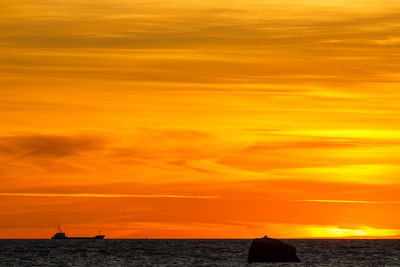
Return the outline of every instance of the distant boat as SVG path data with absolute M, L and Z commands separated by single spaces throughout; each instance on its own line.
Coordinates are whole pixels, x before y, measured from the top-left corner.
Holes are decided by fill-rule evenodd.
M 59 224 L 57 233 L 56 233 L 50 238 L 53 239 L 104 239 L 105 235 L 97 235 L 93 237 L 70 237 L 66 236 L 66 235 L 61 229 L 60 225 Z

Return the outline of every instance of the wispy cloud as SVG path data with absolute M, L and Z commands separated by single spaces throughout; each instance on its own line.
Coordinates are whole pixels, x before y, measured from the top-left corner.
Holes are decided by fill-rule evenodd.
M 378 201 L 360 200 L 337 200 L 319 199 L 304 199 L 300 200 L 290 200 L 288 201 L 301 202 L 311 202 L 330 203 L 348 203 L 353 204 L 351 203 L 368 204 L 400 204 L 400 201 Z
M 6 136 L 0 137 L 0 154 L 7 154 L 8 156 L 12 155 L 21 158 L 29 157 L 50 158 L 59 158 L 74 155 L 84 151 L 96 150 L 101 148 L 105 144 L 105 140 L 97 136 L 82 135 L 76 136 L 46 135 L 39 135 L 30 135 Z
M 158 195 L 148 194 L 144 195 L 138 194 L 102 194 L 82 193 L 78 193 L 74 194 L 70 193 L 67 194 L 63 193 L 0 193 L 0 196 L 5 196 L 28 197 L 67 197 L 90 198 L 181 198 L 204 199 L 217 199 L 217 196 L 201 196 L 179 195 L 167 195 L 169 194 L 161 195 L 163 194 Z

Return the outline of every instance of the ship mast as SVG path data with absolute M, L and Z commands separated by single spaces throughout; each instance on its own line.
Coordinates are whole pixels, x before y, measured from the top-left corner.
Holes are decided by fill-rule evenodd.
M 62 233 L 61 225 L 59 223 L 58 226 L 58 233 Z

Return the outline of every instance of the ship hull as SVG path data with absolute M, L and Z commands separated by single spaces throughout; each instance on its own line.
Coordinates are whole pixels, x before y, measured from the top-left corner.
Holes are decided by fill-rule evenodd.
M 97 235 L 99 236 L 91 237 L 66 237 L 60 238 L 52 237 L 52 239 L 60 239 L 58 240 L 62 239 L 60 240 L 69 239 L 104 239 L 105 236 L 103 235 Z

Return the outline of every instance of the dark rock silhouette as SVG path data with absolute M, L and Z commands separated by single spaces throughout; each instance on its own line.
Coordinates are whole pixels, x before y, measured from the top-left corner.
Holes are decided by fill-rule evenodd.
M 296 248 L 293 246 L 276 239 L 270 238 L 266 236 L 263 238 L 258 238 L 252 241 L 249 251 L 248 258 L 248 262 L 300 262 L 300 260 L 296 254 Z

